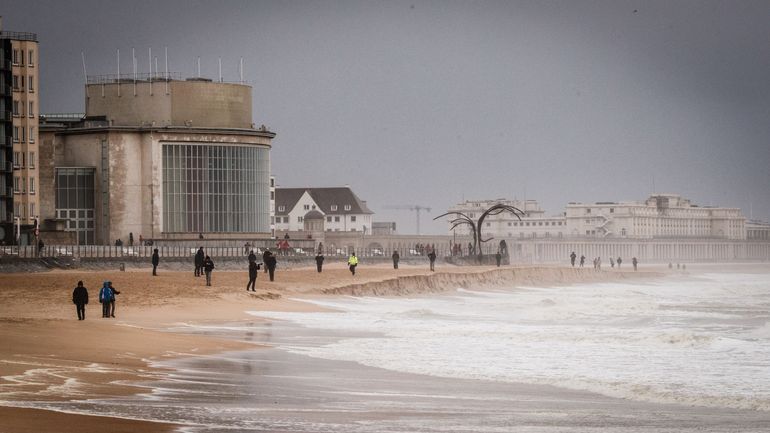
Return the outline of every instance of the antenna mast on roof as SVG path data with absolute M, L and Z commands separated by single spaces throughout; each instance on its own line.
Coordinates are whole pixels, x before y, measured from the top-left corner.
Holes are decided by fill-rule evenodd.
M 201 76 L 200 58 L 200 56 L 198 56 L 197 59 L 197 77 L 200 78 Z
M 239 70 L 240 83 L 243 84 L 243 57 L 240 57 Z
M 166 93 L 168 96 L 169 90 L 169 86 L 168 82 L 169 78 L 168 67 L 168 50 L 166 45 L 165 50 L 165 81 Z
M 218 60 L 218 68 L 219 78 L 219 82 L 222 82 L 222 70 L 221 61 L 221 57 L 219 57 Z
M 84 78 L 86 86 L 86 94 L 87 98 L 89 96 L 88 85 L 88 80 L 87 75 L 85 58 L 84 53 L 85 52 L 81 51 L 82 62 L 84 75 Z
M 117 73 L 118 91 L 118 95 L 120 98 L 121 94 L 120 73 L 120 51 L 118 47 L 117 52 Z

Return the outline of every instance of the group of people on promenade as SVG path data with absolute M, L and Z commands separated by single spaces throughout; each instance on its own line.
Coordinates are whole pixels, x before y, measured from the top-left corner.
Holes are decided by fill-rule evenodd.
M 102 305 L 102 318 L 115 318 L 115 306 L 116 296 L 122 293 L 113 286 L 111 281 L 104 281 L 99 293 L 99 301 Z M 72 300 L 76 307 L 78 320 L 85 320 L 85 306 L 89 303 L 88 291 L 82 280 L 77 283 L 72 295 Z
M 614 268 L 616 263 L 618 268 L 620 268 L 623 261 L 621 257 L 617 257 L 616 260 L 611 257 L 609 260 L 611 267 Z M 601 257 L 597 257 L 593 259 L 593 263 L 594 269 L 599 270 L 601 269 L 602 261 Z M 577 256 L 573 250 L 570 255 L 570 262 L 572 267 L 575 267 Z M 636 257 L 632 257 L 632 264 L 635 272 L 637 270 L 638 264 L 638 260 Z M 579 259 L 579 267 L 584 267 L 586 257 L 582 254 Z

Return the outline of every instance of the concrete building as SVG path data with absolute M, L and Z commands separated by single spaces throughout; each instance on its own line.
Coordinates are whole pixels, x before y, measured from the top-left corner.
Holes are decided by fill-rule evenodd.
M 21 228 L 20 243 L 25 244 L 34 242 L 35 235 L 32 229 L 35 219 L 40 213 L 38 164 L 38 96 L 39 70 L 37 37 L 35 33 L 3 31 L 0 18 L 0 241 L 8 244 L 15 243 L 14 222 L 20 223 Z
M 675 238 L 679 239 L 690 238 L 708 238 L 737 240 L 746 239 L 745 217 L 739 208 L 701 207 L 693 204 L 687 199 L 675 194 L 653 194 L 645 202 L 599 202 L 590 204 L 570 203 L 566 208 L 566 219 L 570 237 L 611 237 L 649 239 Z
M 199 79 L 182 80 L 178 74 L 130 76 L 89 77 L 86 87 L 85 116 L 78 122 L 67 122 L 53 116 L 44 116 L 45 122 L 41 127 L 41 151 L 47 159 L 42 187 L 41 212 L 46 219 L 66 219 L 68 230 L 78 231 L 78 242 L 85 244 L 111 244 L 120 239 L 127 243 L 129 237 L 159 240 L 212 239 L 252 239 L 270 236 L 270 148 L 275 134 L 263 126 L 256 128 L 252 122 L 252 89 L 248 85 Z
M 359 199 L 348 186 L 344 187 L 318 188 L 276 188 L 275 213 L 275 221 L 276 235 L 280 238 L 282 233 L 300 233 L 306 236 L 320 237 L 325 232 L 350 232 L 371 233 L 373 212 L 366 207 L 366 202 Z

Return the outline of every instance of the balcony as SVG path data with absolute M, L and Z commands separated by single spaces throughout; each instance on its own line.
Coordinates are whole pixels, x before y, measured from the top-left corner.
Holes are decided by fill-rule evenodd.
M 30 41 L 37 42 L 37 37 L 36 33 L 26 32 L 4 31 L 0 31 L 0 39 L 7 39 L 21 41 Z

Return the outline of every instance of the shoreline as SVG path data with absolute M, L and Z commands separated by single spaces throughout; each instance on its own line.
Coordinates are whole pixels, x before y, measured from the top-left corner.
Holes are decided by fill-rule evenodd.
M 308 303 L 289 301 L 285 297 L 366 296 L 411 296 L 443 292 L 467 285 L 477 288 L 518 285 L 547 285 L 662 277 L 666 272 L 578 269 L 552 266 L 447 268 L 432 274 L 422 266 L 406 266 L 396 272 L 387 266 L 368 267 L 352 280 L 343 263 L 327 266 L 323 274 L 317 274 L 314 268 L 294 269 L 278 273 L 276 283 L 270 283 L 261 275 L 256 284 L 260 289 L 255 295 L 242 293 L 243 272 L 215 272 L 213 289 L 199 285 L 202 281 L 185 272 L 168 272 L 155 279 L 139 272 L 113 273 L 109 275 L 123 293 L 118 299 L 118 319 L 92 319 L 98 314 L 99 304 L 90 304 L 88 320 L 78 323 L 71 305 L 62 302 L 44 307 L 22 300 L 35 292 L 20 285 L 29 275 L 12 274 L 0 284 L 0 324 L 0 339 L 8 343 L 0 353 L 3 380 L 0 384 L 0 395 L 6 394 L 12 386 L 20 401 L 35 401 L 34 395 L 55 399 L 56 390 L 68 383 L 60 377 L 70 379 L 80 394 L 69 395 L 68 399 L 117 397 L 136 394 L 138 388 L 124 384 L 161 376 L 166 373 L 150 367 L 150 362 L 154 360 L 253 348 L 253 344 L 216 338 L 163 331 L 175 323 L 221 323 L 227 321 L 256 320 L 246 310 L 310 311 L 315 308 Z M 43 287 L 55 286 L 66 293 L 56 299 L 66 300 L 70 290 L 61 288 L 61 280 L 78 278 L 99 279 L 107 272 L 77 271 L 55 271 L 35 276 Z M 131 431 L 161 431 L 154 422 L 137 421 Z M 98 343 L 106 334 L 119 350 L 112 352 Z M 29 414 L 30 420 L 41 418 L 28 411 L 9 411 L 17 421 Z M 35 350 L 23 344 L 30 338 L 36 338 Z M 93 372 L 82 367 L 95 364 L 104 368 Z M 53 368 L 56 374 L 38 371 Z M 90 295 L 93 300 L 97 295 L 92 288 Z M 32 386 L 20 394 L 18 389 Z M 97 419 L 94 423 L 97 427 L 103 424 Z M 165 287 L 167 280 L 176 281 Z M 8 301 L 16 297 L 13 305 Z

